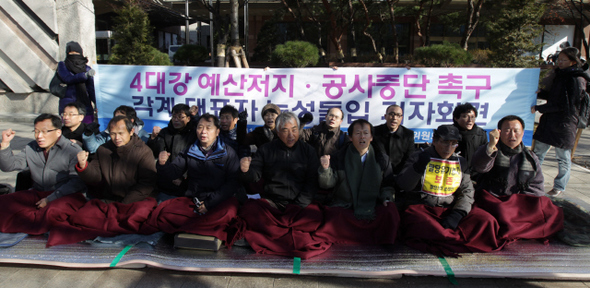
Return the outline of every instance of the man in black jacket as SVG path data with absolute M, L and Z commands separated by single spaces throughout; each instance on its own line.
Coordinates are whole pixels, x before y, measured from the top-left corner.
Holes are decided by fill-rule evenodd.
M 462 139 L 458 144 L 456 151 L 459 154 L 467 160 L 466 164 L 469 169 L 471 166 L 471 161 L 475 152 L 479 147 L 488 143 L 486 131 L 479 127 L 475 122 L 475 120 L 478 114 L 476 109 L 471 103 L 464 103 L 454 108 L 453 115 L 453 125 L 459 129 Z M 476 171 L 471 171 L 471 179 L 476 180 L 479 173 L 473 173 Z
M 256 182 L 264 178 L 264 192 L 260 195 L 267 200 L 271 206 L 283 209 L 289 204 L 296 204 L 303 208 L 310 204 L 318 188 L 318 176 L 319 160 L 313 147 L 299 140 L 299 120 L 292 112 L 285 112 L 277 117 L 277 134 L 279 138 L 261 146 L 253 158 L 245 157 L 240 160 L 242 179 L 247 182 Z
M 332 155 L 350 141 L 345 132 L 340 129 L 340 126 L 343 120 L 343 113 L 341 109 L 337 107 L 333 107 L 328 110 L 324 121 L 317 125 L 309 129 L 303 129 L 301 135 L 302 140 L 314 147 L 317 152 L 318 157 L 326 155 Z
M 63 123 L 62 129 L 62 135 L 73 142 L 77 144 L 81 147 L 84 147 L 83 143 L 83 138 L 82 136 L 86 128 L 86 124 L 82 122 L 86 114 L 86 109 L 82 103 L 76 102 L 67 104 L 64 108 L 64 111 L 61 115 Z
M 394 176 L 400 173 L 410 155 L 415 151 L 414 138 L 414 132 L 401 125 L 403 118 L 403 109 L 398 105 L 391 105 L 387 107 L 385 116 L 386 123 L 375 127 L 374 141 L 372 143 L 376 150 L 384 152 L 389 158 Z M 403 195 L 396 182 L 395 188 L 395 195 L 396 203 L 401 203 Z
M 376 147 L 388 155 L 391 163 L 394 174 L 397 175 L 402 170 L 407 159 L 415 151 L 414 140 L 414 132 L 401 125 L 403 118 L 403 109 L 398 105 L 390 105 L 386 110 L 385 118 L 386 123 L 375 127 L 375 140 L 373 143 Z
M 154 127 L 154 132 L 158 130 L 158 133 L 152 133 L 147 143 L 152 150 L 156 159 L 162 151 L 166 151 L 170 154 L 168 162 L 172 162 L 178 154 L 192 145 L 197 139 L 194 124 L 191 120 L 190 106 L 183 104 L 176 104 L 172 110 L 172 118 L 167 127 L 160 130 Z M 182 196 L 187 188 L 187 181 L 185 176 L 171 181 L 159 176 L 158 180 L 158 186 L 160 193 L 158 196 L 159 200 L 164 200 L 173 196 Z

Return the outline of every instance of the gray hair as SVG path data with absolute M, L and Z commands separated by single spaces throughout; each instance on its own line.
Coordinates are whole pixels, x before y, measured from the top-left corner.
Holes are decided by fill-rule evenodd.
M 295 121 L 295 125 L 296 124 L 298 128 L 300 125 L 298 117 L 292 112 L 284 112 L 280 114 L 279 114 L 276 119 L 276 130 L 278 131 L 288 122 Z

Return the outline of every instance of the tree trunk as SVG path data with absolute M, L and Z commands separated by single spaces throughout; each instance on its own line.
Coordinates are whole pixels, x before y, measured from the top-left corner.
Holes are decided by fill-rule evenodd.
M 393 51 L 394 61 L 396 64 L 399 63 L 399 45 L 398 41 L 396 25 L 395 16 L 395 7 L 399 1 L 400 0 L 387 0 L 387 1 L 389 5 L 389 10 L 390 18 L 392 29 Z
M 461 46 L 464 50 L 468 50 L 468 42 L 478 23 L 480 17 L 480 13 L 484 0 L 477 0 L 477 2 L 475 5 L 474 0 L 468 0 L 467 17 L 466 28 L 461 40 Z
M 371 22 L 368 9 L 364 1 L 365 0 L 359 0 L 360 3 L 363 7 L 365 14 L 365 26 L 363 30 L 363 34 L 369 38 L 371 42 L 373 50 L 377 57 L 379 62 L 383 64 L 383 56 L 378 50 L 374 39 L 371 34 L 367 32 L 368 29 L 371 23 Z
M 239 31 L 238 18 L 239 5 L 238 0 L 230 0 L 231 11 L 230 15 L 231 37 L 231 45 L 234 46 L 240 46 Z

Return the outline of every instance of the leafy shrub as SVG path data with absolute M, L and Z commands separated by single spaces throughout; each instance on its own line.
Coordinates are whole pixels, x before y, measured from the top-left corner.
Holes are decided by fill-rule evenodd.
M 295 67 L 299 68 L 318 65 L 319 57 L 319 52 L 316 46 L 311 43 L 303 41 L 289 41 L 284 44 L 278 45 L 272 53 L 272 60 L 273 64 L 283 67 Z
M 151 46 L 150 47 L 147 54 L 149 65 L 159 65 L 168 66 L 173 65 L 170 60 L 168 54 L 160 51 L 156 48 Z
M 456 43 L 450 43 L 444 40 L 443 44 L 435 44 L 428 47 L 421 47 L 416 49 L 414 59 L 428 66 L 441 66 L 445 67 L 456 66 L 461 66 L 468 65 L 471 61 L 471 55 Z
M 473 63 L 478 64 L 485 65 L 489 63 L 489 58 L 490 50 L 486 49 L 475 49 L 473 50 L 469 50 L 469 53 L 472 55 Z
M 148 15 L 137 2 L 130 1 L 125 3 L 121 9 L 116 10 L 117 15 L 114 19 L 114 31 L 113 38 L 116 44 L 113 47 L 109 62 L 111 64 L 142 65 L 172 65 L 168 57 L 168 55 L 159 51 L 151 45 L 152 41 L 151 33 L 153 29 L 149 21 Z
M 203 46 L 199 45 L 190 44 L 186 44 L 178 48 L 177 52 L 174 54 L 173 58 L 175 61 L 179 61 L 184 63 L 188 65 L 195 65 L 204 61 L 209 57 L 209 52 L 207 48 Z

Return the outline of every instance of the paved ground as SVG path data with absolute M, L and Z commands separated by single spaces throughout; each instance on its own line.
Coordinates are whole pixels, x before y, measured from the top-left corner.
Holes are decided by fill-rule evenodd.
M 137 269 L 76 269 L 48 268 L 40 266 L 18 265 L 6 265 L 0 265 L 0 287 L 162 287 L 319 287 L 449 287 L 454 286 L 444 277 L 425 277 L 405 276 L 399 279 L 366 279 L 319 276 L 314 277 L 306 276 L 289 275 L 210 273 L 179 272 L 151 268 Z M 590 281 L 564 281 L 492 278 L 488 279 L 458 278 L 458 284 L 467 287 L 590 287 Z M 572 169 L 572 175 L 566 191 L 562 197 L 575 201 L 590 211 L 590 193 L 587 188 L 590 183 L 590 170 L 575 164 Z M 0 131 L 10 128 L 16 131 L 16 136 L 12 144 L 14 148 L 21 147 L 33 139 L 32 124 L 33 115 L 16 115 L 0 114 Z M 552 188 L 553 178 L 557 173 L 557 163 L 554 157 L 554 153 L 550 150 L 543 165 L 546 191 Z M 574 156 L 580 159 L 590 159 L 590 130 L 585 130 Z M 0 171 L 0 183 L 7 183 L 14 185 L 16 172 L 6 173 Z

